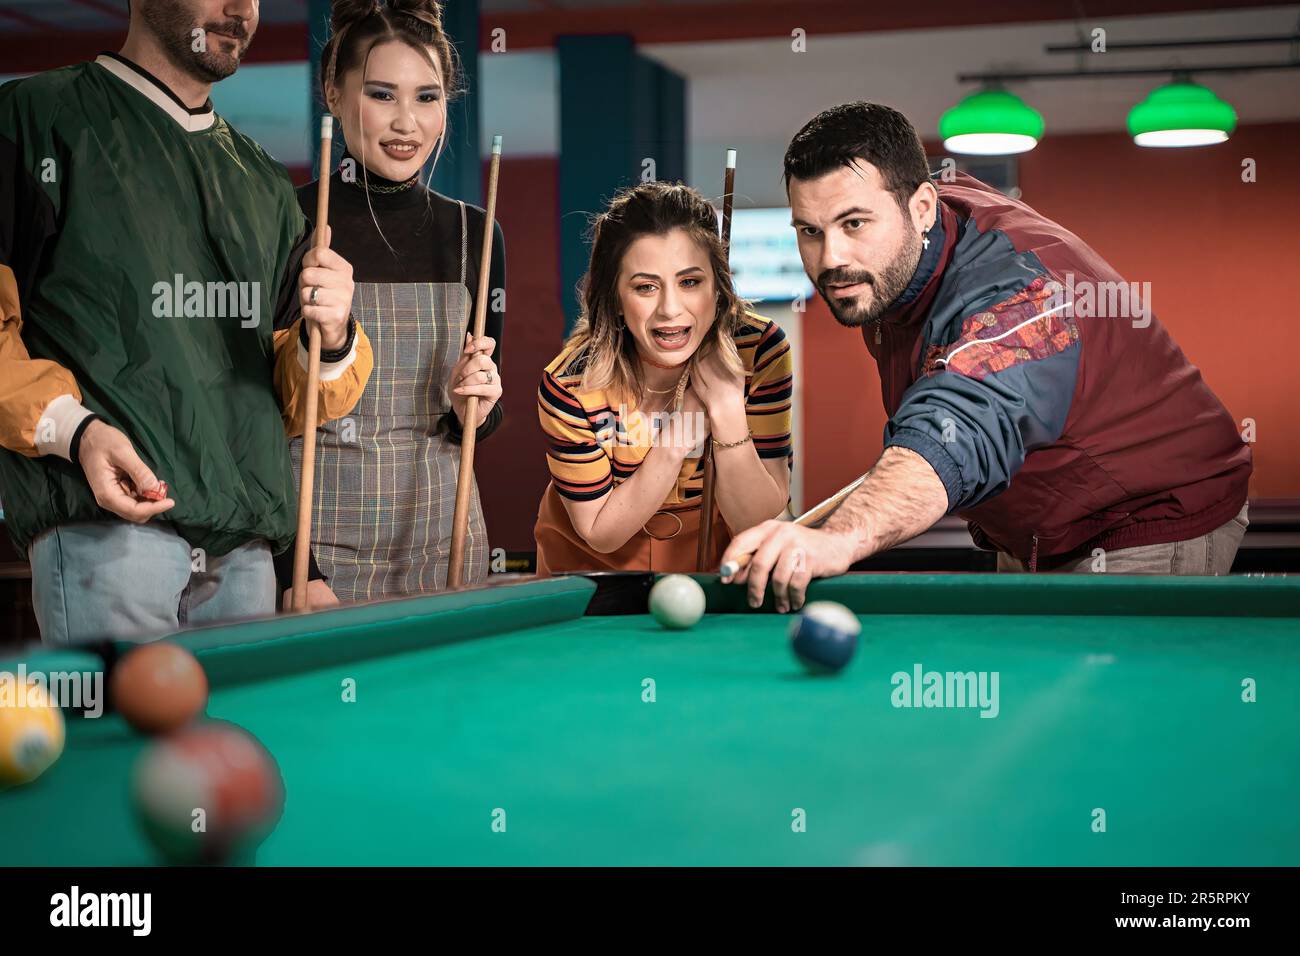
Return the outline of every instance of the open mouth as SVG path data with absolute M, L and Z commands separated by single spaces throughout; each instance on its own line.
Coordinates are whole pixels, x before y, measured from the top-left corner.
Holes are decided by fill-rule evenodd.
M 652 336 L 658 346 L 663 350 L 672 351 L 685 347 L 689 341 L 691 332 L 691 326 L 679 326 L 677 327 L 665 327 L 652 330 Z
M 396 141 L 382 144 L 381 147 L 385 154 L 395 159 L 402 160 L 408 160 L 412 158 L 416 155 L 418 148 L 418 144 Z

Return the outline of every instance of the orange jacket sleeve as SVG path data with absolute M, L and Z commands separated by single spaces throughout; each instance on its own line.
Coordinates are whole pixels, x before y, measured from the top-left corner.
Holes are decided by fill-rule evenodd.
M 318 395 L 318 422 L 329 421 L 346 415 L 353 409 L 363 393 L 373 367 L 373 358 L 370 344 L 361 326 L 357 322 L 352 346 L 347 355 L 339 361 L 329 362 L 321 360 Z M 304 430 L 308 354 L 300 339 L 301 318 L 287 328 L 274 332 L 275 363 L 274 370 L 275 387 L 280 397 L 286 432 L 289 437 L 301 435 Z

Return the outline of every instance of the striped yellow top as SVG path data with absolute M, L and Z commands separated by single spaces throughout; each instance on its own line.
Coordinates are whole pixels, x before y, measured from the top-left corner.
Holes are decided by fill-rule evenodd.
M 588 358 L 585 344 L 566 347 L 545 369 L 539 391 L 539 419 L 548 439 L 548 464 L 554 485 L 561 496 L 578 501 L 597 500 L 634 474 L 652 446 L 651 428 L 636 409 L 634 396 L 611 394 L 610 390 L 581 391 L 581 379 Z M 745 408 L 750 432 L 760 458 L 792 458 L 791 438 L 793 366 L 788 340 L 778 324 L 751 313 L 733 337 L 745 371 Z M 664 504 L 676 504 L 702 495 L 702 437 L 697 447 L 684 461 L 679 478 Z

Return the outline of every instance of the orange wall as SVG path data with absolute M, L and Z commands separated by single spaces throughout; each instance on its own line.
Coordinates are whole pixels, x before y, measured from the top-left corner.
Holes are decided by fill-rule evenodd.
M 1078 234 L 1131 281 L 1150 282 L 1154 310 L 1239 423 L 1248 417 L 1256 421 L 1255 470 L 1250 491 L 1256 497 L 1300 497 L 1300 414 L 1296 413 L 1298 376 L 1289 333 L 1300 321 L 1295 289 L 1300 288 L 1300 191 L 1289 165 L 1300 151 L 1300 123 L 1241 127 L 1227 144 L 1199 149 L 1171 150 L 1140 149 L 1123 134 L 1049 136 L 1019 163 L 1022 200 Z M 810 305 L 804 321 L 803 396 L 805 502 L 816 503 L 862 473 L 879 456 L 884 420 L 876 371 L 858 333 L 837 326 L 820 300 Z M 1246 157 L 1256 160 L 1257 183 L 1241 182 L 1241 164 Z

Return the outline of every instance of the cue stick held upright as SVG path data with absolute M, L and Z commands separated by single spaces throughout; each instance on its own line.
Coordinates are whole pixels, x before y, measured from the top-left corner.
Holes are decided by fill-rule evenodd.
M 292 586 L 293 592 L 293 611 L 307 611 L 308 572 L 311 537 L 318 402 L 321 332 L 316 322 L 308 322 L 308 372 L 298 505 L 298 524 L 295 545 Z M 317 249 L 327 248 L 328 208 L 332 153 L 333 116 L 327 113 L 322 117 L 316 218 L 313 247 Z
M 825 519 L 834 511 L 854 492 L 862 485 L 868 475 L 864 474 L 850 484 L 794 519 L 793 523 L 807 527 L 815 526 Z M 748 565 L 752 557 L 752 553 L 742 555 L 722 565 L 719 572 L 721 577 L 727 577 L 737 573 Z
M 478 410 L 478 395 L 471 395 L 467 397 L 465 420 L 462 424 L 461 456 L 457 485 L 448 568 L 447 587 L 452 590 L 463 584 L 464 568 L 464 551 L 468 528 L 470 500 L 473 483 Z M 494 135 L 493 139 L 487 191 L 487 202 L 475 308 L 473 338 L 477 340 L 485 334 L 486 312 L 488 299 L 498 177 L 502 145 L 502 135 Z
M 712 530 L 716 477 L 712 437 L 711 432 L 705 446 L 703 461 L 703 481 L 701 511 L 701 524 L 697 547 L 697 571 L 705 571 L 712 547 Z M 729 256 L 729 249 L 734 198 L 734 185 L 737 150 L 728 148 L 726 155 L 721 231 L 721 238 L 724 254 Z

